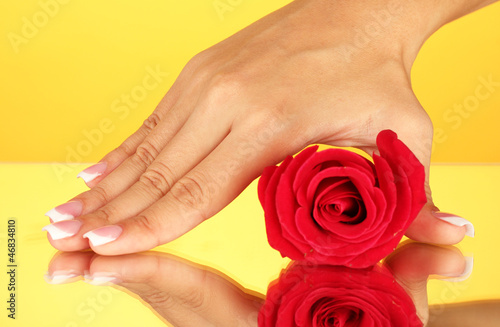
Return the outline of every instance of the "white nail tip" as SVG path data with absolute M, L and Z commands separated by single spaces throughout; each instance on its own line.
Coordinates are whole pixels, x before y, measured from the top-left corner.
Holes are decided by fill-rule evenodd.
M 474 237 L 475 235 L 475 230 L 473 224 L 469 221 L 461 217 L 455 216 L 440 216 L 439 213 L 435 213 L 435 216 L 440 219 L 449 223 L 456 226 L 466 226 L 466 235 L 470 237 Z
M 66 282 L 76 281 L 76 279 L 79 279 L 80 275 L 76 274 L 65 274 L 51 275 L 47 273 L 44 276 L 45 281 L 50 284 L 55 284 L 53 285 L 68 283 Z
M 466 264 L 464 270 L 462 274 L 458 276 L 450 278 L 447 278 L 446 281 L 453 282 L 461 282 L 467 280 L 470 276 L 472 274 L 474 263 L 473 257 L 464 257 Z
M 73 215 L 69 214 L 64 214 L 59 212 L 54 208 L 45 213 L 45 216 L 48 216 L 53 222 L 57 222 L 67 220 L 71 220 L 75 218 Z
M 77 176 L 77 178 L 81 178 L 86 182 L 84 183 L 88 183 L 90 182 L 99 176 L 103 174 L 99 172 L 93 173 L 88 173 L 84 171 L 81 171 Z
M 57 240 L 73 236 L 78 232 L 79 226 L 76 229 L 76 231 L 72 229 L 73 230 L 65 230 L 58 228 L 56 225 L 52 224 L 46 226 L 42 228 L 42 231 L 44 231 L 48 232 L 53 240 Z
M 101 236 L 91 231 L 86 233 L 83 236 L 84 238 L 88 238 L 92 245 L 93 246 L 99 246 L 110 242 L 115 240 L 117 238 L 115 237 Z
M 97 286 L 103 286 L 111 284 L 116 284 L 118 283 L 118 279 L 114 277 L 106 276 L 96 276 L 94 277 L 87 275 L 85 276 L 84 277 L 84 281 L 89 284 Z

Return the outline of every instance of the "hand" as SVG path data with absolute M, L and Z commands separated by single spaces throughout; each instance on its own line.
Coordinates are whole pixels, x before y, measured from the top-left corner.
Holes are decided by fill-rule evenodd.
M 265 296 L 258 294 L 253 294 L 223 274 L 166 253 L 150 252 L 113 257 L 98 255 L 92 252 L 85 252 L 63 253 L 56 254 L 50 263 L 46 279 L 50 283 L 61 283 L 78 281 L 87 270 L 86 282 L 97 285 L 116 285 L 119 289 L 128 293 L 136 294 L 167 323 L 178 326 L 257 326 L 257 314 Z
M 225 207 L 267 166 L 276 164 L 289 155 L 312 143 L 357 147 L 371 154 L 375 149 L 375 138 L 380 130 L 393 129 L 416 155 L 426 169 L 428 202 L 407 234 L 415 240 L 446 244 L 456 243 L 464 237 L 466 228 L 452 225 L 435 218 L 428 177 L 433 130 L 430 120 L 413 93 L 410 83 L 410 68 L 420 46 L 430 32 L 421 28 L 425 19 L 415 14 L 411 6 L 391 11 L 388 1 L 353 2 L 297 0 L 251 25 L 224 41 L 195 56 L 186 66 L 170 90 L 143 126 L 116 149 L 104 157 L 99 165 L 88 170 L 84 176 L 91 190 L 74 197 L 69 216 L 77 219 L 57 223 L 47 228 L 51 244 L 59 250 L 72 251 L 90 247 L 98 253 L 109 255 L 143 251 L 168 242 L 187 232 Z M 386 24 L 380 26 L 379 33 L 360 35 L 369 41 L 361 45 L 357 43 L 359 31 L 365 31 L 373 21 L 372 13 L 389 13 Z

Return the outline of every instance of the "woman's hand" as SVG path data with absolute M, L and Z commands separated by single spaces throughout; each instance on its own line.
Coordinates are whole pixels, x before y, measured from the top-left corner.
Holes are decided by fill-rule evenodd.
M 284 158 L 313 143 L 357 147 L 371 154 L 375 149 L 376 134 L 383 129 L 393 129 L 426 167 L 428 201 L 407 235 L 417 240 L 447 244 L 459 242 L 465 234 L 465 227 L 457 227 L 434 217 L 428 175 L 433 132 L 430 120 L 413 93 L 410 83 L 410 68 L 420 46 L 431 32 L 425 16 L 414 13 L 416 5 L 406 5 L 385 1 L 355 1 L 297 0 L 267 16 L 220 43 L 195 56 L 186 66 L 170 90 L 152 114 L 137 131 L 116 149 L 104 157 L 99 165 L 89 169 L 82 176 L 92 189 L 75 197 L 71 203 L 51 213 L 77 219 L 56 223 L 47 227 L 51 244 L 59 250 L 72 251 L 90 247 L 99 254 L 121 254 L 143 251 L 168 242 L 187 232 L 225 207 L 267 166 L 276 164 Z

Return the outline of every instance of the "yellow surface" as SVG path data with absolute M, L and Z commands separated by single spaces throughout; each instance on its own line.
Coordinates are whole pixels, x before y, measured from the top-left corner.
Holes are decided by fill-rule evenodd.
M 194 55 L 290 1 L 243 0 L 125 1 L 25 0 L 0 2 L 0 106 L 1 110 L 0 137 L 1 142 L 0 161 L 63 162 L 96 162 L 135 130 L 155 107 L 186 63 Z M 413 71 L 413 83 L 417 96 L 432 117 L 436 127 L 436 146 L 433 158 L 434 162 L 500 162 L 500 152 L 488 150 L 499 148 L 500 132 L 496 125 L 500 118 L 500 88 L 498 84 L 486 93 L 480 93 L 481 100 L 477 100 L 476 89 L 484 78 L 500 82 L 500 30 L 499 26 L 500 2 L 448 25 L 437 33 L 423 47 Z M 151 69 L 161 71 L 156 81 L 144 89 L 144 79 L 151 79 Z M 474 112 L 456 113 L 454 108 L 464 104 Z
M 2 201 L 0 208 L 0 247 L 2 272 L 7 262 L 6 228 L 9 217 L 17 218 L 18 244 L 17 252 L 18 268 L 18 320 L 7 320 L 5 310 L 0 316 L 0 326 L 38 326 L 42 327 L 109 326 L 163 326 L 162 322 L 137 300 L 126 294 L 108 287 L 99 287 L 80 282 L 64 285 L 48 285 L 43 278 L 49 262 L 56 251 L 50 246 L 41 228 L 49 222 L 43 213 L 85 189 L 82 182 L 68 175 L 59 181 L 50 164 L 42 165 L 27 164 L 19 165 L 2 164 L 0 168 L 0 197 Z M 440 281 L 430 281 L 429 300 L 433 304 L 500 298 L 500 281 L 497 276 L 500 269 L 497 250 L 500 222 L 497 205 L 500 192 L 500 165 L 468 166 L 462 165 L 450 166 L 434 165 L 431 170 L 434 199 L 441 209 L 461 215 L 472 221 L 476 228 L 476 239 L 466 238 L 459 246 L 464 254 L 474 256 L 474 272 L 466 282 L 454 283 Z M 267 245 L 262 211 L 257 198 L 256 183 L 253 183 L 240 197 L 220 213 L 181 238 L 157 249 L 184 257 L 195 262 L 211 266 L 234 279 L 245 287 L 262 293 L 266 290 L 268 282 L 274 279 L 287 261 Z M 101 309 L 89 323 L 88 316 L 77 312 L 88 299 L 101 297 L 104 301 Z M 6 298 L 6 276 L 3 272 L 0 276 L 0 298 Z M 76 166 L 76 171 L 85 166 Z

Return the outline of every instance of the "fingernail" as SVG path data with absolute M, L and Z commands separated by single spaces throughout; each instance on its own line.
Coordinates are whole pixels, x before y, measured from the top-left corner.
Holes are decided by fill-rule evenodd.
M 51 224 L 46 226 L 42 228 L 42 231 L 46 231 L 49 233 L 53 240 L 57 240 L 67 238 L 73 236 L 78 233 L 81 227 L 82 223 L 77 220 L 65 220 L 67 221 L 62 221 Z
M 82 209 L 82 205 L 80 201 L 72 201 L 65 203 L 56 207 L 45 213 L 45 216 L 48 216 L 53 222 L 57 222 L 66 220 L 70 220 L 81 215 Z
M 84 281 L 89 284 L 97 286 L 103 286 L 113 284 L 117 284 L 121 281 L 116 277 L 112 276 L 100 275 L 85 275 L 84 277 Z
M 466 226 L 466 235 L 470 237 L 474 237 L 475 235 L 475 230 L 473 224 L 469 221 L 461 217 L 452 214 L 440 212 L 434 212 L 433 215 L 437 218 L 456 226 Z
M 453 282 L 461 282 L 467 280 L 470 276 L 472 274 L 474 262 L 473 257 L 464 257 L 466 265 L 462 274 L 458 276 L 450 276 L 450 278 L 446 278 L 446 281 Z M 450 275 L 443 275 L 441 276 L 447 277 Z
M 62 284 L 74 282 L 80 280 L 81 278 L 80 274 L 70 272 L 66 272 L 62 271 L 64 272 L 53 272 L 51 275 L 48 271 L 44 276 L 44 278 L 47 283 L 56 285 L 57 284 Z
M 107 165 L 106 162 L 101 162 L 99 163 L 94 165 L 87 168 L 81 172 L 77 175 L 77 178 L 81 178 L 87 183 L 91 182 L 93 180 L 97 177 L 103 174 L 106 169 Z
M 88 238 L 93 246 L 98 246 L 109 243 L 115 240 L 120 236 L 122 232 L 122 227 L 114 225 L 110 225 L 93 230 L 88 232 L 83 235 L 84 238 Z

